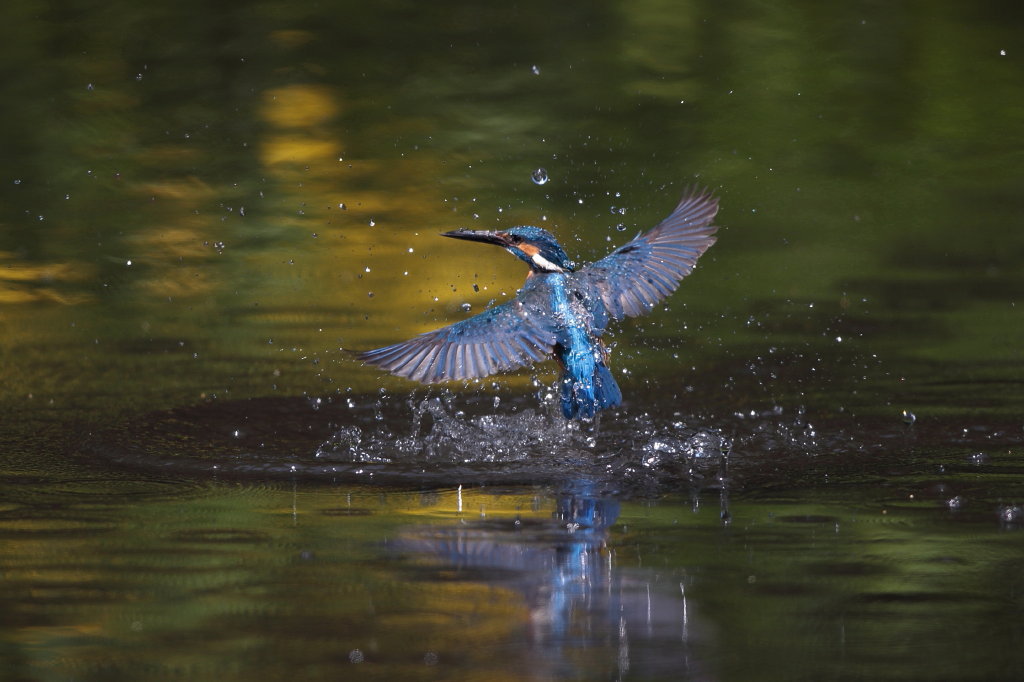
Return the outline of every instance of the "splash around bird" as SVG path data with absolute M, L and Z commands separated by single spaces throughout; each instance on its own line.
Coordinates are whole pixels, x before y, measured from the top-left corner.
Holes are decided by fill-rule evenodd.
M 386 347 L 358 353 L 357 358 L 399 376 L 425 383 L 480 378 L 554 358 L 561 364 L 560 399 L 562 412 L 567 419 L 593 418 L 598 411 L 622 404 L 622 393 L 610 371 L 608 353 L 601 339 L 609 321 L 648 313 L 659 302 L 676 290 L 682 279 L 693 270 L 699 257 L 716 241 L 714 221 L 719 202 L 706 188 L 688 187 L 674 211 L 660 223 L 598 261 L 578 268 L 552 234 L 536 226 L 519 226 L 497 231 L 454 230 L 441 236 L 498 245 L 525 262 L 530 268 L 526 282 L 513 299 L 465 320 Z

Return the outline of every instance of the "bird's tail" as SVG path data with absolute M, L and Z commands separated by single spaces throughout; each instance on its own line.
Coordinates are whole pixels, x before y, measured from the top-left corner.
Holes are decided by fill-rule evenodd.
M 597 411 L 620 405 L 622 401 L 621 391 L 607 366 L 602 361 L 595 364 L 593 376 L 581 379 L 573 377 L 568 373 L 563 375 L 561 389 L 561 405 L 563 413 L 567 419 L 593 418 Z

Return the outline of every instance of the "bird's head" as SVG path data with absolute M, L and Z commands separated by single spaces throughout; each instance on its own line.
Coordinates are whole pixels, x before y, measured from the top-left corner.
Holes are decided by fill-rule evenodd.
M 457 230 L 444 233 L 441 236 L 494 244 L 501 246 L 528 264 L 533 272 L 572 272 L 576 265 L 571 261 L 554 236 L 542 228 L 531 226 L 517 226 L 507 230 L 491 231 Z

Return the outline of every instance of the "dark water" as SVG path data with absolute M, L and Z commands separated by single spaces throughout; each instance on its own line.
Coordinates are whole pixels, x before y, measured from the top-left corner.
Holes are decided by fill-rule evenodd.
M 0 680 L 281 679 L 991 680 L 1024 678 L 1024 355 L 1024 173 L 1024 14 L 1016 3 L 590 3 L 586 4 L 224 3 L 10 4 L 2 33 L 0 221 Z M 574 259 L 593 260 L 664 217 L 689 182 L 708 184 L 721 199 L 719 240 L 662 310 L 615 328 L 612 361 L 627 401 L 594 424 L 565 424 L 551 403 L 552 367 L 428 391 L 357 364 L 346 351 L 383 345 L 467 316 L 514 293 L 525 273 L 508 255 L 435 236 L 446 229 L 538 224 L 559 234 Z

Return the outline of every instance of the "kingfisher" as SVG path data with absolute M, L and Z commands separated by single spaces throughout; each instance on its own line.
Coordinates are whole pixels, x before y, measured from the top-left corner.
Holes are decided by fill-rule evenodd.
M 622 393 L 609 368 L 609 354 L 601 339 L 610 320 L 645 314 L 679 287 L 681 280 L 693 270 L 699 257 L 716 241 L 713 220 L 718 210 L 718 200 L 709 190 L 696 186 L 686 189 L 674 211 L 660 223 L 595 262 L 578 268 L 552 234 L 536 226 L 519 226 L 497 231 L 459 229 L 441 234 L 446 237 L 501 246 L 530 267 L 525 284 L 512 299 L 462 321 L 420 335 L 410 340 L 357 354 L 358 359 L 405 378 L 428 384 L 446 381 L 476 379 L 530 365 L 552 357 L 561 364 L 560 407 L 566 419 L 592 419 L 598 411 L 622 404 Z

